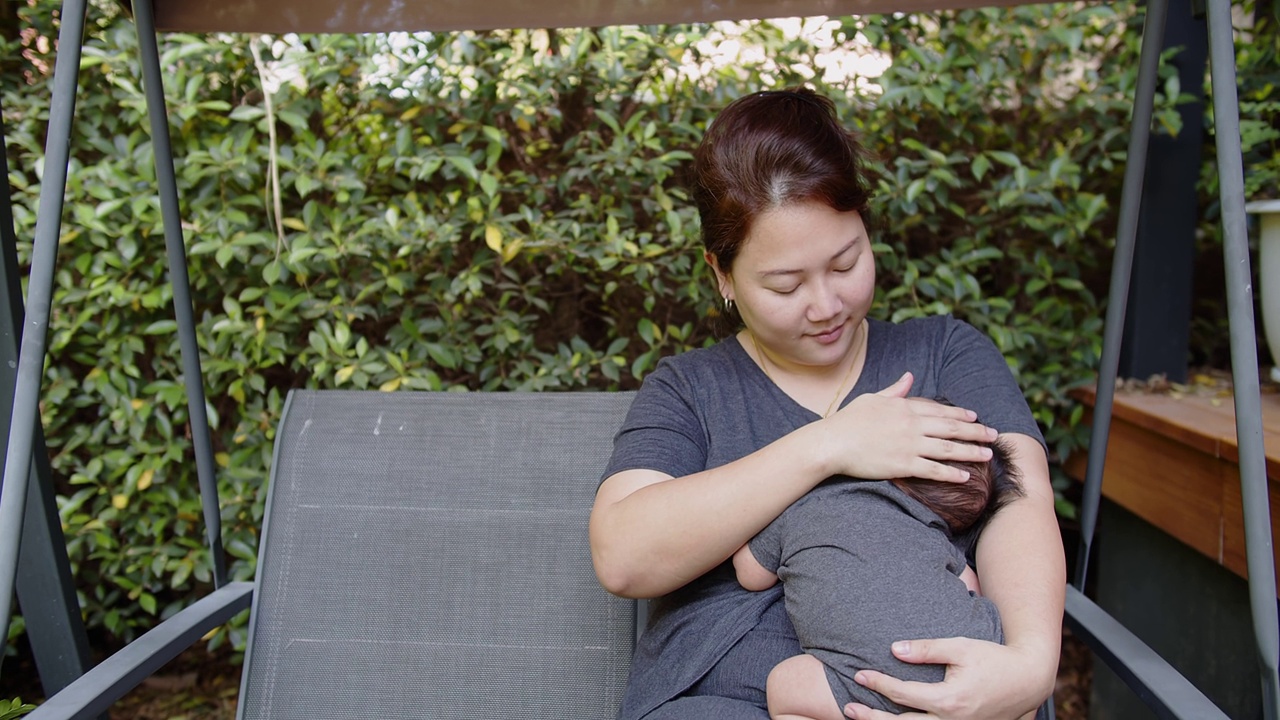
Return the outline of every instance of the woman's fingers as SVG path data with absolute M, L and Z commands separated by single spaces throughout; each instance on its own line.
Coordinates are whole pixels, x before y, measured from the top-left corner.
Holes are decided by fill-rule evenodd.
M 916 414 L 927 416 L 954 418 L 970 422 L 976 419 L 976 412 L 965 408 L 942 404 L 925 398 L 915 398 L 907 398 L 909 408 Z
M 902 397 L 914 381 L 912 375 L 906 372 L 898 381 L 878 393 L 860 396 L 829 419 L 841 473 L 852 476 L 873 479 L 915 477 L 946 482 L 965 482 L 968 478 L 968 472 L 947 463 L 982 463 L 991 459 L 991 451 L 982 445 L 995 440 L 996 431 L 976 422 L 974 413 L 966 409 L 943 405 L 935 402 Z
M 921 434 L 928 437 L 972 443 L 988 443 L 994 441 L 998 434 L 995 430 L 979 423 L 948 418 L 934 418 L 930 417 L 917 419 L 918 428 Z
M 855 680 L 862 685 L 905 707 L 924 708 L 945 700 L 946 687 L 939 683 L 926 683 L 899 680 L 883 673 L 864 669 L 855 675 Z M 861 712 L 856 716 L 861 720 L 869 718 L 894 717 L 935 718 L 935 715 L 919 712 L 894 715 L 866 708 Z
M 979 464 L 988 462 L 992 456 L 992 450 L 987 446 L 933 438 L 922 438 L 918 451 L 919 456 L 911 465 L 908 474 L 903 476 L 945 482 L 965 482 L 970 478 L 969 472 L 960 466 L 964 464 Z
M 966 656 L 965 650 L 973 642 L 969 639 L 949 638 L 929 639 L 906 640 L 893 643 L 891 650 L 895 657 L 906 663 L 919 664 L 963 665 Z
M 945 683 L 926 683 L 901 680 L 880 672 L 869 670 L 862 670 L 855 674 L 855 681 L 903 706 L 917 708 L 936 708 L 946 704 L 951 698 Z M 895 657 L 904 662 L 916 664 L 924 663 L 950 666 L 960 664 L 960 658 L 946 639 L 931 640 L 930 639 L 894 642 L 891 649 Z M 963 644 L 958 649 L 963 651 Z
M 1035 692 L 1016 680 L 1028 667 L 1023 656 L 1015 649 L 995 643 L 965 638 L 946 638 L 903 641 L 893 644 L 892 653 L 903 662 L 946 665 L 945 680 L 939 684 L 903 681 L 877 671 L 862 670 L 854 675 L 858 683 L 905 707 L 917 708 L 921 711 L 894 716 L 853 702 L 844 707 L 845 716 L 857 720 L 886 720 L 890 718 L 929 718 L 935 720 L 1013 720 L 1021 717 L 1042 700 L 1035 697 Z
M 874 394 L 884 397 L 906 398 L 909 391 L 914 381 L 913 375 L 909 372 L 905 372 L 899 379 L 889 386 Z
M 921 458 L 913 467 L 914 469 L 905 474 L 904 477 L 916 480 L 924 480 L 948 483 L 966 483 L 970 478 L 969 472 L 953 465 Z

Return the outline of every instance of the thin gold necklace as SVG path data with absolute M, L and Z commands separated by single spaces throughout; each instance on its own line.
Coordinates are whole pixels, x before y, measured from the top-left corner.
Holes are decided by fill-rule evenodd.
M 858 363 L 856 356 L 861 347 L 854 346 L 854 358 L 849 368 L 837 389 L 835 395 L 822 416 L 824 419 L 830 416 L 833 410 L 841 398 L 844 387 Z M 747 332 L 751 338 L 758 357 L 760 366 L 768 379 L 776 385 L 772 378 L 767 366 L 766 357 L 754 333 L 748 328 Z M 861 329 L 861 323 L 858 328 Z

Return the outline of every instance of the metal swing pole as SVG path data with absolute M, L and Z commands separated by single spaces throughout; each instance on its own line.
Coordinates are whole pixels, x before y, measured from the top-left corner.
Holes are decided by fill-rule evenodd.
M 1236 424 L 1250 600 L 1261 674 L 1264 717 L 1270 720 L 1280 717 L 1280 682 L 1277 671 L 1280 643 L 1276 603 L 1276 590 L 1262 421 L 1251 270 L 1244 204 L 1243 167 L 1230 0 L 1208 0 L 1206 8 L 1222 222 Z
M 220 513 L 215 466 L 207 414 L 202 371 L 192 303 L 165 98 L 156 35 L 152 0 L 136 0 L 133 4 L 145 93 L 150 124 L 155 166 L 178 332 L 185 387 L 188 401 L 188 414 L 215 586 L 220 589 L 228 581 L 220 531 Z
M 75 591 L 52 480 L 50 462 L 42 428 L 38 425 L 33 428 L 32 465 L 29 475 L 23 526 L 19 544 L 16 581 L 17 601 L 25 622 L 27 637 L 46 696 L 52 695 L 84 674 L 91 666 L 89 646 Z M 7 187 L 0 188 L 0 407 L 12 408 L 21 331 L 24 322 L 24 307 L 10 192 Z M 0 433 L 7 444 L 11 419 L 4 414 L 0 419 Z M 0 152 L 0 177 L 8 178 L 8 162 L 5 154 Z M 0 148 L 4 145 L 4 124 L 0 121 Z
M 1109 290 L 1103 340 L 1082 502 L 1080 541 L 1073 586 L 1083 592 L 1100 501 L 1102 479 L 1112 412 L 1139 219 L 1162 41 L 1168 14 L 1168 0 L 1150 0 L 1144 21 L 1138 75 L 1122 191 L 1120 215 Z
M 26 312 L 16 376 L 16 383 L 0 498 L 0 637 L 7 637 L 32 457 L 35 424 L 39 422 L 38 401 L 44 364 L 56 261 L 69 162 L 71 127 L 74 113 L 87 4 L 87 0 L 64 0 L 62 10 L 45 155 L 45 164 L 32 253 Z

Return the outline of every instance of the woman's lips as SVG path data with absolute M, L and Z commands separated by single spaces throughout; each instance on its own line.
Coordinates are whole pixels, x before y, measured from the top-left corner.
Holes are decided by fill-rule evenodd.
M 846 326 L 844 323 L 835 327 L 825 331 L 809 334 L 821 344 L 830 344 L 840 340 Z

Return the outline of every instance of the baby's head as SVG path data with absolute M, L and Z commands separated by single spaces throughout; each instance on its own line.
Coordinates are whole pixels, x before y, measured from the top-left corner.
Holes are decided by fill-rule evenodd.
M 921 479 L 894 480 L 898 487 L 936 513 L 947 525 L 954 537 L 969 534 L 976 535 L 991 517 L 1010 500 L 1023 494 L 1016 468 L 1011 461 L 1011 450 L 1005 441 L 998 439 L 989 445 L 993 453 L 992 459 L 986 462 L 953 462 L 948 464 L 970 472 L 970 479 L 965 483 L 944 482 Z
M 963 483 L 943 482 L 921 479 L 894 480 L 898 487 L 937 514 L 947 525 L 953 537 L 965 535 L 975 538 L 993 515 L 1013 498 L 1022 496 L 1021 478 L 1011 459 L 1012 451 L 1007 443 L 998 439 L 988 445 L 993 453 L 991 460 L 984 462 L 952 462 L 947 464 L 970 472 L 970 479 Z M 939 397 L 933 401 L 946 405 L 953 405 L 947 399 Z

